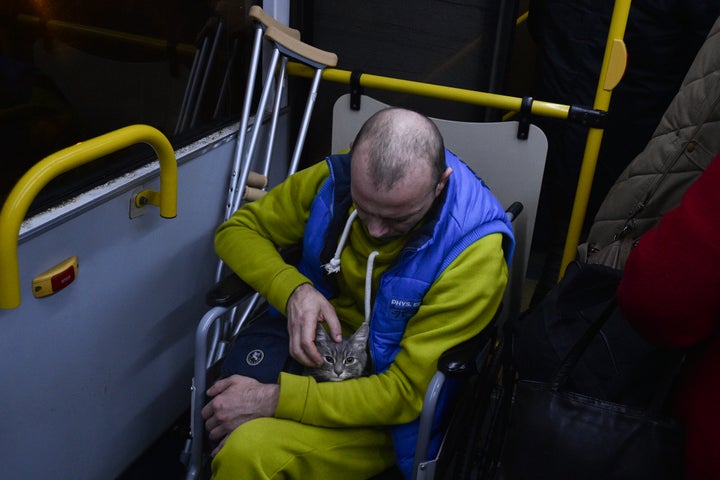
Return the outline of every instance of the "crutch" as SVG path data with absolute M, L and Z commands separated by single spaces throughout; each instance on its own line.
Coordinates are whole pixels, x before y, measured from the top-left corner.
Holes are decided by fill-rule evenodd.
M 315 72 L 290 165 L 288 175 L 296 172 L 302 150 L 323 69 L 337 65 L 337 55 L 321 50 L 301 42 L 298 37 L 289 34 L 286 27 L 281 28 L 275 24 L 265 28 L 265 37 L 273 43 L 272 57 L 268 66 L 268 73 L 260 99 L 249 145 L 243 161 L 239 158 L 242 150 L 236 152 L 237 164 L 242 166 L 237 185 L 244 186 L 247 180 L 249 170 L 260 129 L 262 115 L 266 107 L 276 70 L 280 61 L 280 67 L 277 75 L 275 96 L 264 163 L 264 173 L 268 171 L 279 109 L 282 89 L 282 84 L 288 59 L 293 59 L 314 68 Z M 239 189 L 235 188 L 233 194 L 234 201 L 229 205 L 230 211 L 227 212 L 227 219 L 238 208 L 243 197 Z
M 239 208 L 241 200 L 256 198 L 262 194 L 257 188 L 247 184 L 250 177 L 250 169 L 262 122 L 262 118 L 273 84 L 276 86 L 273 106 L 263 165 L 263 175 L 266 179 L 269 169 L 276 127 L 279 113 L 283 79 L 287 62 L 289 58 L 315 68 L 314 80 L 311 87 L 289 169 L 288 175 L 294 173 L 297 169 L 323 69 L 337 64 L 337 55 L 321 50 L 301 42 L 296 31 L 288 28 L 276 21 L 268 19 L 260 7 L 254 6 L 249 13 L 259 26 L 258 31 L 264 30 L 264 35 L 273 45 L 272 55 L 268 67 L 268 71 L 257 109 L 249 143 L 246 152 L 240 144 L 240 138 L 248 128 L 242 124 L 240 128 L 232 176 L 237 176 L 236 164 L 240 173 L 232 184 L 229 195 L 232 199 L 226 212 L 226 219 Z M 214 339 L 208 361 L 213 363 L 224 354 L 225 342 L 218 342 Z M 246 315 L 242 315 L 241 321 L 230 322 L 232 331 L 229 338 L 233 338 L 239 330 Z M 253 309 L 260 296 L 256 294 L 247 307 L 248 310 Z M 219 263 L 216 280 L 222 278 L 222 263 Z M 280 68 L 274 83 L 273 80 L 280 61 Z M 247 94 L 244 109 L 249 107 Z M 250 116 L 242 115 L 245 120 Z M 230 318 L 235 318 L 234 311 Z M 251 90 L 246 93 L 252 94 Z
M 282 56 L 281 66 L 277 76 L 275 98 L 265 159 L 264 174 L 267 176 L 280 102 L 280 97 L 287 59 L 290 58 L 315 68 L 316 72 L 304 113 L 302 123 L 289 169 L 289 174 L 296 172 L 323 68 L 337 65 L 337 56 L 302 43 L 298 32 L 279 23 L 264 13 L 260 7 L 253 6 L 249 13 L 257 24 L 244 105 L 236 146 L 225 217 L 229 218 L 247 196 L 246 186 L 251 179 L 250 168 L 261 121 L 272 83 L 272 77 Z M 201 320 L 196 333 L 196 352 L 192 390 L 190 439 L 183 454 L 189 454 L 187 479 L 196 479 L 202 469 L 202 444 L 204 427 L 200 411 L 202 409 L 206 387 L 206 371 L 224 354 L 225 342 L 218 341 L 221 328 L 216 328 L 216 320 L 226 314 L 228 307 L 213 307 Z M 251 134 L 250 143 L 246 151 L 245 144 L 250 108 L 263 33 L 272 42 L 273 50 L 266 81 L 264 85 Z M 260 296 L 255 294 L 232 329 L 231 338 L 235 337 Z M 213 339 L 208 352 L 208 336 L 213 329 Z M 218 268 L 218 277 L 221 277 L 222 262 Z M 236 317 L 232 311 L 230 318 Z
M 289 168 L 288 175 L 294 174 L 297 169 L 307 131 L 323 69 L 337 65 L 337 56 L 333 53 L 327 52 L 308 45 L 286 32 L 287 29 L 270 25 L 265 30 L 265 37 L 273 43 L 273 52 L 268 68 L 268 73 L 261 96 L 256 115 L 256 119 L 245 160 L 239 179 L 239 186 L 246 185 L 249 177 L 251 161 L 258 136 L 261 115 L 265 108 L 272 85 L 272 77 L 280 60 L 280 67 L 275 84 L 276 90 L 264 161 L 263 170 L 266 177 L 269 169 L 275 132 L 280 106 L 280 100 L 282 85 L 282 80 L 285 76 L 285 70 L 288 59 L 291 58 L 314 68 L 315 72 Z M 247 197 L 240 194 L 240 189 L 235 188 L 235 199 L 231 214 L 240 207 L 240 201 Z M 230 338 L 234 338 L 241 327 L 243 321 L 234 322 Z M 253 309 L 259 298 L 259 294 L 255 294 L 247 309 Z M 253 187 L 245 187 L 244 192 L 248 192 Z M 221 356 L 225 353 L 220 351 L 216 356 Z M 220 343 L 220 349 L 224 347 L 225 343 Z M 247 317 L 243 314 L 242 319 Z
M 299 40 L 301 33 L 297 30 L 288 28 L 267 14 L 258 6 L 252 6 L 249 11 L 249 16 L 255 22 L 255 31 L 244 100 L 236 143 L 228 190 L 228 198 L 223 220 L 227 220 L 238 207 L 241 200 L 253 200 L 258 198 L 263 194 L 263 190 L 267 185 L 267 179 L 269 168 L 269 154 L 267 161 L 268 165 L 260 175 L 249 171 L 250 167 L 265 105 L 262 101 L 257 110 L 256 119 L 251 129 L 252 137 L 250 148 L 245 149 L 246 136 L 248 132 L 251 105 L 260 62 L 263 34 L 267 28 L 273 27 L 283 32 L 289 37 Z M 230 322 L 218 322 L 211 331 L 212 340 L 207 362 L 209 366 L 224 354 L 224 342 L 219 341 L 222 333 L 227 339 L 228 333 L 228 323 L 234 323 Z M 223 275 L 223 262 L 219 260 L 214 280 L 219 282 Z M 263 95 L 267 98 L 271 85 L 271 75 L 263 90 Z M 253 309 L 257 299 L 248 306 L 248 310 Z M 282 86 L 278 84 L 276 96 L 278 96 Z M 229 317 L 235 318 L 235 310 Z M 277 116 L 277 112 L 273 112 L 273 116 Z
M 254 148 L 253 144 L 246 153 L 245 148 L 246 135 L 248 130 L 250 111 L 257 74 L 264 31 L 270 27 L 274 27 L 293 39 L 300 40 L 300 31 L 289 28 L 265 13 L 260 6 L 255 5 L 250 8 L 248 15 L 255 23 L 255 32 L 244 101 L 236 143 L 225 214 L 223 219 L 228 219 L 236 209 L 242 199 L 248 175 L 241 175 L 240 170 L 249 171 L 249 165 L 247 169 L 243 166 L 250 162 Z M 258 131 L 261 122 L 264 105 L 259 105 L 256 115 L 256 120 L 252 128 L 253 132 Z M 264 89 L 269 91 L 270 85 L 266 84 Z M 282 88 L 279 84 L 277 92 Z
M 207 385 L 206 377 L 207 371 L 223 353 L 224 348 L 219 348 L 221 333 L 227 333 L 227 327 L 220 324 L 228 311 L 228 308 L 216 307 L 206 313 L 201 320 L 196 332 L 194 373 L 191 389 L 191 408 L 190 433 L 181 457 L 187 466 L 186 479 L 191 480 L 197 479 L 201 472 L 203 456 L 202 451 L 202 444 L 204 428 L 200 411 L 203 405 L 204 395 Z M 250 163 L 249 158 L 245 151 L 245 143 L 253 95 L 259 67 L 264 29 L 272 25 L 284 31 L 289 37 L 300 39 L 300 31 L 286 27 L 267 14 L 259 6 L 252 6 L 248 13 L 254 24 L 254 34 L 244 99 L 237 136 L 228 190 L 228 197 L 223 219 L 228 219 L 233 212 L 232 206 L 236 203 L 235 197 L 240 185 L 245 185 L 251 177 L 254 184 L 262 188 L 265 182 L 261 180 L 255 181 L 254 176 L 249 173 L 245 179 L 239 178 L 239 172 L 244 163 Z M 219 261 L 215 280 L 219 281 L 222 277 L 223 261 Z M 242 321 L 252 308 L 246 308 Z
M 207 79 L 216 55 L 217 50 L 224 26 L 222 21 L 218 17 L 213 17 L 204 28 L 208 30 L 214 30 L 214 36 L 212 45 L 208 48 L 210 33 L 206 34 L 203 38 L 200 48 L 196 51 L 191 68 L 183 99 L 177 121 L 174 133 L 178 134 L 187 127 L 192 127 L 196 123 L 197 117 L 207 84 Z

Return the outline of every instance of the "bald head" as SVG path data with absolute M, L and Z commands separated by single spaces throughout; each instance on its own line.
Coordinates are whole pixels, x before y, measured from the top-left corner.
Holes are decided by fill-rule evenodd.
M 362 159 L 364 168 L 377 188 L 388 190 L 409 173 L 429 172 L 428 182 L 436 183 L 441 177 L 446 168 L 445 163 L 443 139 L 435 124 L 425 116 L 410 110 L 398 108 L 388 108 L 377 113 L 368 119 L 359 132 L 353 144 L 352 151 L 353 161 Z
M 381 241 L 388 241 L 407 234 L 422 220 L 447 185 L 452 169 L 446 166 L 443 140 L 436 126 L 428 118 L 409 110 L 393 108 L 379 111 L 364 124 L 353 143 L 351 157 L 351 194 L 358 217 L 370 236 Z

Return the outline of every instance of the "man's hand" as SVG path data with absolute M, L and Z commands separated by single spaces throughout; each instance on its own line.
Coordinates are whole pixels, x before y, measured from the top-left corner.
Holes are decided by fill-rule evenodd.
M 208 396 L 214 397 L 201 411 L 210 440 L 222 440 L 221 444 L 214 450 L 213 455 L 218 452 L 225 439 L 236 427 L 255 418 L 273 416 L 279 399 L 279 384 L 263 384 L 254 379 L 238 375 L 234 375 L 217 381 L 207 392 Z
M 341 327 L 334 308 L 322 294 L 309 284 L 302 284 L 294 290 L 287 303 L 288 328 L 290 340 L 289 350 L 291 355 L 299 362 L 306 366 L 321 366 L 323 361 L 314 343 L 316 332 L 316 327 L 319 322 L 325 322 L 328 326 L 331 338 L 338 343 L 342 341 Z

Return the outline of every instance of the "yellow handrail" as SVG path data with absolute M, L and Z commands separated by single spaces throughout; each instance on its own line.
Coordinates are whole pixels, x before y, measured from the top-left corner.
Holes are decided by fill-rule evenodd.
M 510 111 L 502 119 L 506 119 L 521 110 L 522 98 L 386 77 L 362 73 L 357 81 L 361 86 L 483 106 Z M 616 0 L 609 29 L 593 110 L 606 113 L 610 105 L 611 93 L 623 76 L 626 64 L 627 54 L 623 40 L 630 8 L 631 0 Z M 560 279 L 568 265 L 575 257 L 584 220 L 603 133 L 603 129 L 590 127 L 583 156 L 581 169 L 561 264 Z M 555 103 L 533 100 L 530 113 L 536 115 L 566 120 L 570 112 L 570 106 Z M 322 74 L 322 79 L 350 85 L 352 72 L 333 68 L 326 68 Z M 312 78 L 314 71 L 308 67 L 290 61 L 287 66 L 288 74 L 304 77 Z M 517 19 L 518 24 L 527 20 L 527 13 Z
M 364 87 L 417 95 L 506 110 L 520 111 L 523 98 L 504 95 L 414 81 L 400 79 L 363 73 L 359 78 L 359 84 Z M 562 119 L 567 119 L 571 106 L 536 100 L 532 102 L 531 112 L 536 115 Z M 350 84 L 352 72 L 334 68 L 325 68 L 322 74 L 323 80 L 346 84 Z M 295 62 L 288 62 L 287 67 L 288 74 L 303 77 L 312 78 L 316 70 Z
M 623 39 L 630 8 L 631 0 L 616 0 L 614 6 L 602 65 L 593 108 L 605 111 L 608 110 L 613 90 L 623 76 L 627 55 Z M 567 267 L 577 256 L 577 249 L 585 217 L 603 134 L 603 129 L 590 128 L 588 134 L 574 202 L 560 268 L 559 279 L 563 276 Z
M 160 188 L 159 199 L 160 215 L 165 218 L 172 218 L 176 217 L 177 199 L 177 166 L 174 151 L 169 141 L 158 129 L 145 125 L 133 125 L 111 132 L 64 149 L 45 158 L 28 170 L 11 191 L 0 213 L 0 309 L 15 309 L 21 304 L 20 280 L 17 251 L 19 234 L 22 222 L 32 202 L 41 190 L 53 179 L 61 174 L 109 154 L 138 143 L 146 143 L 152 147 L 159 159 L 160 167 Z

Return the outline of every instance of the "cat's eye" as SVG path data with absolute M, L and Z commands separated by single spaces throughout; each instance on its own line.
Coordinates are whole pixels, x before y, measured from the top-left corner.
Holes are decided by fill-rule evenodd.
M 353 357 L 347 357 L 344 362 L 347 365 L 352 365 L 357 360 Z
M 324 358 L 326 362 L 328 362 L 330 364 L 334 364 L 334 358 L 331 356 L 325 356 Z

